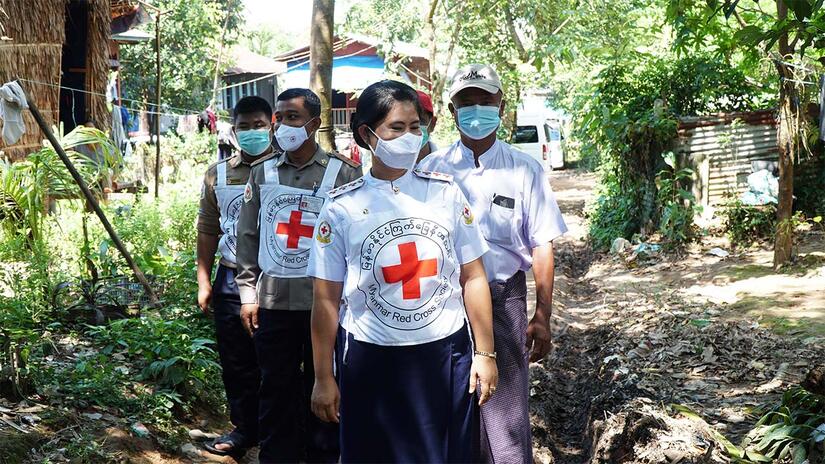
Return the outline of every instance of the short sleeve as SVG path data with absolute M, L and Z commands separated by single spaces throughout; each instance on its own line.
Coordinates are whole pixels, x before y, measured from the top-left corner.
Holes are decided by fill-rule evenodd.
M 528 199 L 524 204 L 526 218 L 525 225 L 525 231 L 530 248 L 535 248 L 547 244 L 567 232 L 567 228 L 547 177 L 541 172 L 534 172 L 529 190 L 529 194 L 525 197 Z
M 345 224 L 334 211 L 334 203 L 328 200 L 322 209 L 315 227 L 312 246 L 310 252 L 307 271 L 308 276 L 336 282 L 344 282 L 347 268 L 345 239 L 346 235 L 344 230 Z
M 215 173 L 213 167 L 210 167 L 205 175 L 201 188 L 197 226 L 198 232 L 216 236 L 221 235 L 220 222 L 220 212 L 214 187 L 215 179 Z
M 469 203 L 461 190 L 456 185 L 452 185 L 454 202 L 453 203 L 458 219 L 456 224 L 455 241 L 455 248 L 460 265 L 467 264 L 479 258 L 489 250 L 487 243 L 483 236 L 479 226 L 478 221 L 471 209 Z

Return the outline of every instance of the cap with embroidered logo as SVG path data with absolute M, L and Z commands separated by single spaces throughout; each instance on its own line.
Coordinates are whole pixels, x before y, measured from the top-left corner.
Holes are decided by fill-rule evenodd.
M 471 87 L 478 88 L 493 94 L 503 90 L 500 79 L 496 71 L 489 65 L 475 64 L 471 64 L 459 69 L 453 76 L 449 94 L 451 100 L 456 94 L 465 89 Z

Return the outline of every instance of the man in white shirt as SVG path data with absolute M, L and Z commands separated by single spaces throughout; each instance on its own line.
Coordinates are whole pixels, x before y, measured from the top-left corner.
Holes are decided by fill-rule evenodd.
M 418 169 L 452 174 L 470 203 L 471 210 L 478 216 L 483 234 L 491 250 L 482 256 L 493 299 L 494 332 L 500 377 L 497 392 L 481 409 L 481 456 L 484 461 L 498 463 L 533 463 L 528 404 L 529 393 L 528 362 L 540 362 L 552 349 L 550 326 L 554 273 L 552 241 L 567 231 L 548 180 L 540 163 L 495 137 L 505 106 L 500 79 L 494 69 L 487 65 L 472 64 L 461 69 L 454 75 L 450 91 L 450 110 L 460 131 L 460 141 L 421 160 Z M 535 316 L 528 322 L 527 317 L 525 272 L 532 268 L 535 280 L 537 301 Z

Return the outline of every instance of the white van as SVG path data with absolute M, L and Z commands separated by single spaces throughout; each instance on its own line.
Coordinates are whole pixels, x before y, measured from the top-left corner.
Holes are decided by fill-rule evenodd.
M 562 142 L 564 138 L 561 120 L 532 115 L 519 115 L 517 119 L 517 127 L 512 139 L 512 145 L 541 162 L 547 171 L 554 169 L 564 169 L 565 160 Z

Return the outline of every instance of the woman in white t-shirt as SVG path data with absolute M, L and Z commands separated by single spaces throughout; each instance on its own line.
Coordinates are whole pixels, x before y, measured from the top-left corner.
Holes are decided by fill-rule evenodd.
M 413 170 L 422 140 L 420 127 L 421 109 L 415 91 L 404 83 L 385 80 L 367 87 L 360 97 L 351 125 L 357 144 L 375 154 L 371 170 L 361 179 L 332 190 L 318 220 L 307 273 L 315 278 L 312 335 L 316 379 L 311 408 L 322 420 L 341 423 L 341 462 L 470 462 L 476 460 L 472 426 L 476 412 L 474 393 L 478 392 L 478 405 L 487 401 L 496 389 L 497 372 L 493 342 L 490 292 L 480 257 L 488 250 L 464 195 L 448 175 Z

